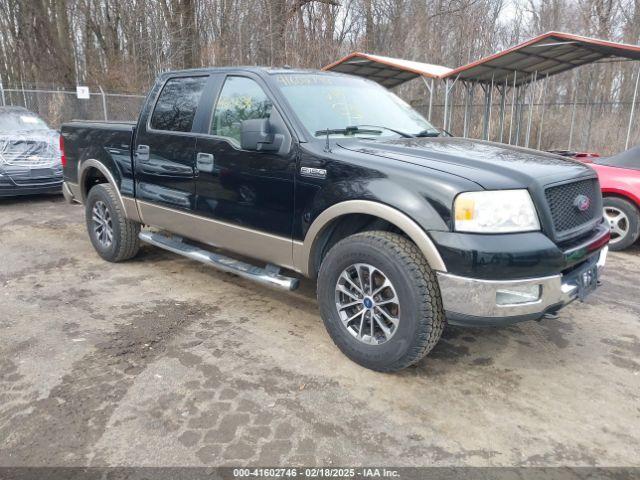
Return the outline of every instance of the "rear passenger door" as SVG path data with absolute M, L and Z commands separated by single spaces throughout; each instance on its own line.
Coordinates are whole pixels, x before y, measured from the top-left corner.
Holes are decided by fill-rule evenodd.
M 145 123 L 138 126 L 134 148 L 134 164 L 136 188 L 136 197 L 143 209 L 161 206 L 174 209 L 192 211 L 195 206 L 195 154 L 196 138 L 193 133 L 194 125 L 197 125 L 200 101 L 209 77 L 205 76 L 179 76 L 167 79 L 158 96 L 154 106 Z

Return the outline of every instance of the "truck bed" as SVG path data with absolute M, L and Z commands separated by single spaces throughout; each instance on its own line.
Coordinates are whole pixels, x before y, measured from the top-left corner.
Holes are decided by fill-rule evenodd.
M 137 122 L 82 121 L 76 120 L 61 125 L 61 134 L 65 141 L 66 166 L 64 168 L 64 177 L 65 181 L 78 184 L 80 179 L 78 178 L 79 166 L 87 160 L 94 159 L 99 161 L 109 168 L 121 191 L 133 194 L 132 173 L 133 169 L 132 158 L 132 144 Z

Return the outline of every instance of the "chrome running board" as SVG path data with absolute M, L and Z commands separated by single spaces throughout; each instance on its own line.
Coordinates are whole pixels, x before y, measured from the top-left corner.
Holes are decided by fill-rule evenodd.
M 234 274 L 247 279 L 266 285 L 286 290 L 295 290 L 299 284 L 299 279 L 285 276 L 280 274 L 280 268 L 270 264 L 262 268 L 216 253 L 205 250 L 183 242 L 180 237 L 170 237 L 161 233 L 144 231 L 139 234 L 139 240 L 216 268 L 222 271 Z

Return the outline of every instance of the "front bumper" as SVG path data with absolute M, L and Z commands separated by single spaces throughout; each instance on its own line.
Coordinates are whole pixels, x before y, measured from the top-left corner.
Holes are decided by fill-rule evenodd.
M 445 311 L 449 324 L 476 326 L 483 325 L 504 325 L 529 320 L 538 320 L 548 313 L 554 313 L 579 297 L 579 275 L 588 267 L 597 265 L 598 274 L 604 268 L 609 247 L 605 247 L 590 257 L 579 267 L 568 273 L 535 278 L 515 280 L 489 280 L 464 277 L 438 272 L 438 278 Z M 498 299 L 506 292 L 528 290 L 539 291 L 537 300 L 520 303 L 507 303 Z

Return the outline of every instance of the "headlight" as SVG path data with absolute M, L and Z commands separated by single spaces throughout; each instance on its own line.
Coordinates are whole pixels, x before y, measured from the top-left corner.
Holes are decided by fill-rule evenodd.
M 457 196 L 454 203 L 455 223 L 455 230 L 463 232 L 499 233 L 535 231 L 540 229 L 537 213 L 528 191 L 524 190 L 517 190 L 465 192 Z

